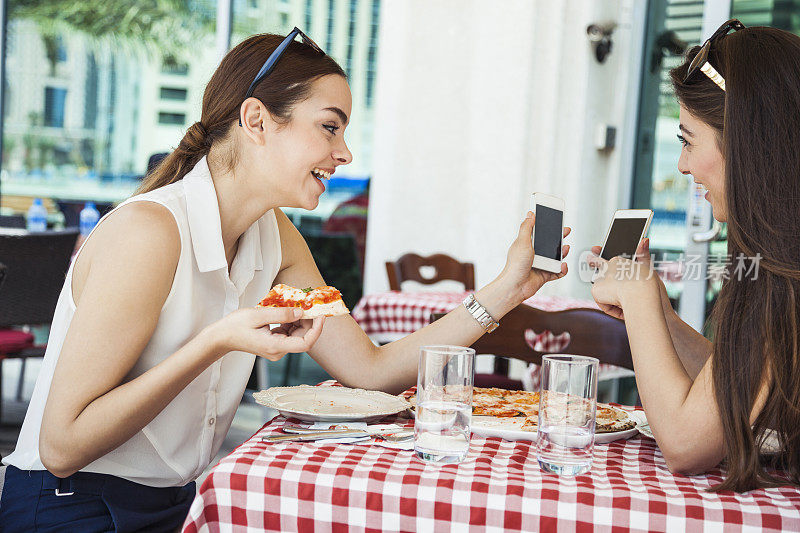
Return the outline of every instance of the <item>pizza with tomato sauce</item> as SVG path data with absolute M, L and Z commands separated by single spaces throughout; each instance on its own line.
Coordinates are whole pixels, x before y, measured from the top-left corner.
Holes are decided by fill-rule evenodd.
M 310 319 L 318 317 L 343 315 L 350 313 L 342 299 L 340 291 L 331 286 L 301 289 L 282 284 L 276 284 L 258 305 L 260 307 L 298 307 L 304 310 L 301 319 Z
M 491 418 L 498 422 L 505 420 L 513 419 L 516 426 L 529 431 L 537 431 L 540 400 L 540 393 L 536 392 L 490 388 L 473 387 L 473 400 L 472 411 L 473 417 L 482 417 L 473 419 L 473 423 L 489 422 Z M 635 422 L 629 417 L 627 412 L 607 404 L 597 403 L 596 410 L 596 433 L 611 433 L 628 430 L 635 427 Z M 565 401 L 557 397 L 552 397 L 551 401 L 558 402 Z M 408 400 L 415 405 L 415 394 Z

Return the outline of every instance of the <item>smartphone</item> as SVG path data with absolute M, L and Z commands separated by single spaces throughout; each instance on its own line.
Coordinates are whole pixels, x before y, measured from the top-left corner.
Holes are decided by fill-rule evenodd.
M 623 256 L 629 258 L 633 258 L 640 242 L 646 235 L 654 212 L 649 209 L 630 209 L 628 210 L 617 210 L 608 229 L 601 252 L 600 257 L 605 260 L 609 260 L 617 256 Z M 594 281 L 597 274 L 596 270 L 591 281 Z
M 561 198 L 541 193 L 533 193 L 531 201 L 531 209 L 535 215 L 535 223 L 533 237 L 532 236 L 534 252 L 533 268 L 560 274 L 562 257 L 563 222 L 564 202 Z

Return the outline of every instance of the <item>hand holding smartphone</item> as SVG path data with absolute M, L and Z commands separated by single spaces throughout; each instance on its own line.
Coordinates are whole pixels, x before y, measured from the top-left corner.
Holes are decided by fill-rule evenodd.
M 622 256 L 630 258 L 634 257 L 639 244 L 646 234 L 654 212 L 649 209 L 631 209 L 629 210 L 617 210 L 608 229 L 600 255 L 601 259 L 607 261 L 617 256 Z M 597 270 L 591 281 L 596 280 Z
M 554 273 L 561 273 L 562 250 L 564 201 L 560 198 L 542 193 L 533 193 L 531 201 L 531 209 L 536 216 L 533 236 L 534 258 L 532 267 Z

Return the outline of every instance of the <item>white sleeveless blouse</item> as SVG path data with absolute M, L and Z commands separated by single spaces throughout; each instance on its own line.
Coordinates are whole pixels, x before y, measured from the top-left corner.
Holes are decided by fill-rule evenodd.
M 132 380 L 168 357 L 207 326 L 235 310 L 256 305 L 272 285 L 281 264 L 280 238 L 275 213 L 271 210 L 253 224 L 241 237 L 237 253 L 229 274 L 222 240 L 218 202 L 207 163 L 204 157 L 181 181 L 129 199 L 120 205 L 138 201 L 151 201 L 165 206 L 174 216 L 180 233 L 181 251 L 174 280 L 152 337 L 125 381 Z M 255 355 L 239 352 L 230 352 L 214 363 L 190 383 L 151 422 L 124 444 L 88 465 L 82 471 L 109 474 L 154 487 L 181 486 L 198 477 L 218 452 L 229 428 L 253 367 Z M 53 318 L 47 349 L 16 448 L 3 462 L 23 470 L 44 470 L 38 451 L 40 429 L 44 408 L 61 348 L 76 308 L 71 294 L 74 260 L 68 271 Z

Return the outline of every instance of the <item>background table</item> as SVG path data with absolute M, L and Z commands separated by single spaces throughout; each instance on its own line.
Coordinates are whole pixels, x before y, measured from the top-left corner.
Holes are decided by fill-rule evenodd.
M 531 442 L 512 442 L 473 435 L 468 459 L 457 465 L 430 465 L 416 458 L 415 453 L 362 444 L 290 443 L 261 443 L 260 436 L 277 432 L 285 420 L 278 416 L 212 469 L 192 505 L 183 532 L 221 531 L 438 531 L 465 530 L 472 526 L 484 531 L 520 530 L 539 531 L 611 530 L 664 531 L 800 531 L 800 489 L 793 487 L 762 489 L 743 494 L 705 492 L 723 478 L 719 468 L 701 477 L 672 476 L 655 441 L 640 436 L 595 447 L 594 462 L 590 473 L 572 478 L 546 473 L 539 468 Z
M 376 342 L 381 343 L 391 342 L 420 329 L 429 323 L 431 313 L 446 313 L 457 307 L 469 293 L 465 292 L 410 292 L 390 291 L 365 295 L 351 312 L 353 317 L 370 337 Z M 523 303 L 547 311 L 557 311 L 574 308 L 599 308 L 594 301 L 560 296 L 551 296 L 535 295 Z

